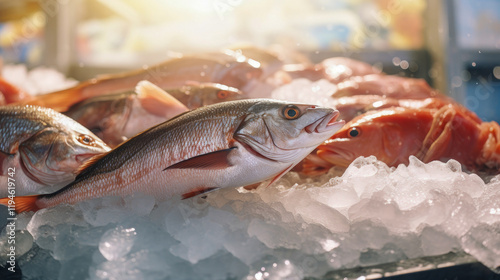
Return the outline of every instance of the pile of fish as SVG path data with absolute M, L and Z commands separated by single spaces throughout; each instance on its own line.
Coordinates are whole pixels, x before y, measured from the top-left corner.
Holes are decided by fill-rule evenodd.
M 100 76 L 67 89 L 42 95 L 32 96 L 0 79 L 0 162 L 1 204 L 7 204 L 9 170 L 16 170 L 16 212 L 33 211 L 63 203 L 73 204 L 83 200 L 112 195 L 123 196 L 139 192 L 154 196 L 159 201 L 178 195 L 188 198 L 221 188 L 246 186 L 249 190 L 265 181 L 271 184 L 293 168 L 311 176 L 324 173 L 334 166 L 346 167 L 358 157 L 373 155 L 390 166 L 409 163 L 411 154 L 424 161 L 455 159 L 471 171 L 498 171 L 500 128 L 496 122 L 483 123 L 474 113 L 430 87 L 424 80 L 387 75 L 368 64 L 347 58 L 333 57 L 314 65 L 298 53 L 269 51 L 249 46 L 211 53 L 204 53 L 175 57 L 157 65 L 121 74 Z M 317 81 L 324 79 L 335 85 L 336 89 L 331 95 L 333 108 L 267 99 L 275 89 L 301 78 Z

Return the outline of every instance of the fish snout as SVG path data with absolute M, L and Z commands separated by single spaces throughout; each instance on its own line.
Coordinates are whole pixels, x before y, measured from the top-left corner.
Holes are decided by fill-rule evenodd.
M 335 110 L 333 110 L 333 111 L 315 121 L 304 128 L 307 133 L 320 133 L 331 132 L 333 133 L 339 130 L 345 124 L 345 120 L 337 121 L 336 121 L 339 116 L 339 111 Z M 311 108 L 314 109 L 316 108 Z

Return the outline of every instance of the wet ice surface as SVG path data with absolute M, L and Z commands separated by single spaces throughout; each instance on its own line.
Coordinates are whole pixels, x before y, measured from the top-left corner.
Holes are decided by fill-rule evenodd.
M 341 177 L 336 177 L 334 171 L 314 179 L 290 172 L 274 185 L 251 191 L 240 189 L 225 189 L 207 194 L 207 199 L 196 198 L 185 200 L 174 198 L 156 205 L 151 197 L 138 194 L 127 198 L 109 197 L 83 202 L 74 206 L 64 205 L 18 216 L 18 255 L 18 259 L 24 275 L 39 279 L 67 279 L 71 277 L 95 279 L 228 279 L 301 279 L 306 276 L 320 277 L 331 270 L 391 262 L 404 259 L 443 254 L 452 251 L 466 251 L 491 268 L 500 267 L 500 177 L 495 177 L 486 185 L 477 175 L 464 173 L 456 161 L 423 163 L 412 157 L 409 166 L 390 168 L 372 157 L 356 159 Z M 6 233 L 4 229 L 2 236 L 3 248 Z

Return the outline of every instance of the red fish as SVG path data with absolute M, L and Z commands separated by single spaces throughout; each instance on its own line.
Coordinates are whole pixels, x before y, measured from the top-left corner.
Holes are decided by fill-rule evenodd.
M 409 78 L 390 75 L 386 75 L 372 74 L 374 75 L 358 76 L 345 80 L 337 85 L 338 86 L 337 91 L 331 95 L 336 98 L 347 96 L 364 95 L 376 95 L 399 99 L 414 99 L 437 98 L 448 98 L 446 97 L 430 87 L 426 81 L 422 79 Z
M 316 81 L 320 79 L 326 79 L 335 84 L 339 83 L 352 77 L 359 76 L 363 76 L 373 74 L 380 74 L 381 71 L 366 63 L 345 57 L 334 57 L 323 60 L 322 62 L 312 66 L 299 64 L 285 65 L 284 68 L 287 73 L 293 78 L 306 78 L 313 81 Z
M 219 188 L 246 186 L 270 179 L 274 182 L 311 152 L 315 147 L 333 135 L 344 123 L 335 121 L 339 111 L 314 105 L 298 104 L 266 99 L 251 99 L 246 100 L 226 102 L 203 107 L 190 111 L 135 136 L 108 153 L 94 158 L 94 162 L 82 171 L 74 182 L 55 193 L 33 197 L 15 197 L 16 211 L 20 212 L 40 209 L 63 203 L 73 204 L 83 200 L 99 197 L 115 195 L 123 196 L 137 192 L 149 194 L 160 200 L 176 195 L 181 195 L 186 198 Z M 0 203 L 5 204 L 9 201 L 4 198 Z
M 452 104 L 456 106 L 455 108 L 478 122 L 482 122 L 476 114 L 470 111 L 463 106 L 457 103 L 450 98 L 436 98 L 414 99 L 401 99 L 385 97 L 378 95 L 355 95 L 353 96 L 349 96 L 337 98 L 334 98 L 333 107 L 340 111 L 340 118 L 346 121 L 350 121 L 355 117 L 369 111 L 393 107 L 401 107 L 418 109 L 423 108 L 434 109 L 438 109 L 449 104 Z
M 233 87 L 248 93 L 255 89 L 259 85 L 257 81 L 266 79 L 264 73 L 268 74 L 267 69 L 263 69 L 260 63 L 231 50 L 225 50 L 224 52 L 214 53 L 205 53 L 193 55 L 188 55 L 177 58 L 173 58 L 164 62 L 147 68 L 125 73 L 100 76 L 94 79 L 83 82 L 71 88 L 39 96 L 35 99 L 27 102 L 29 104 L 53 108 L 58 111 L 65 111 L 72 105 L 87 98 L 104 94 L 132 91 L 140 80 L 147 80 L 157 85 L 161 88 L 172 88 L 181 87 L 192 81 L 203 83 L 217 83 Z
M 457 105 L 450 104 L 439 109 L 417 109 L 397 107 L 371 111 L 357 117 L 349 122 L 331 138 L 317 148 L 317 156 L 323 160 L 323 164 L 308 163 L 306 173 L 313 172 L 326 168 L 324 161 L 336 166 L 347 167 L 356 157 L 373 155 L 390 166 L 396 166 L 400 164 L 408 164 L 409 156 L 413 155 L 425 162 L 453 159 L 458 161 L 469 170 L 480 171 L 486 170 L 497 172 L 500 162 L 500 126 L 495 122 L 478 122 Z

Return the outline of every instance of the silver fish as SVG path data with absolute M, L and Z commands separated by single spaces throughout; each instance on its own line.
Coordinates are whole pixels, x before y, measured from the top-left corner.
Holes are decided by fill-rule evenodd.
M 188 111 L 188 108 L 176 99 L 155 85 L 148 81 L 142 81 L 137 84 L 135 91 L 113 94 L 108 94 L 94 97 L 87 99 L 72 106 L 68 111 L 64 112 L 65 115 L 75 120 L 90 130 L 111 147 L 115 147 L 127 139 L 149 128 L 165 121 L 181 113 Z
M 186 198 L 220 188 L 246 186 L 267 180 L 274 182 L 310 153 L 314 148 L 330 137 L 343 126 L 344 121 L 335 121 L 339 111 L 314 105 L 299 104 L 267 99 L 250 99 L 220 103 L 204 107 L 185 113 L 135 136 L 105 155 L 95 157 L 73 182 L 56 193 L 34 197 L 16 197 L 16 211 L 33 211 L 63 203 L 73 204 L 83 200 L 112 195 L 124 196 L 137 192 L 149 194 L 160 200 L 177 195 L 181 195 Z M 4 205 L 6 200 L 0 200 Z
M 55 191 L 71 182 L 76 178 L 76 169 L 92 156 L 107 152 L 111 149 L 96 136 L 83 126 L 71 119 L 51 109 L 34 106 L 2 106 L 0 110 L 0 198 L 9 195 L 8 182 L 15 186 L 15 195 L 22 195 L 48 193 Z

